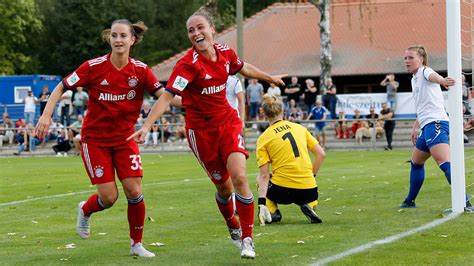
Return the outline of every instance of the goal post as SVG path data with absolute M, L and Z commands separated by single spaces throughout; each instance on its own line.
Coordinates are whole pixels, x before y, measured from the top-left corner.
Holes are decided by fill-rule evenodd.
M 464 211 L 465 203 L 465 176 L 464 153 L 463 134 L 462 83 L 461 74 L 462 70 L 461 43 L 461 19 L 460 0 L 446 0 L 446 7 L 447 53 L 447 57 L 448 75 L 456 80 L 456 84 L 449 89 L 448 94 L 449 131 L 450 137 L 451 179 L 451 188 L 452 210 L 455 213 L 460 213 Z

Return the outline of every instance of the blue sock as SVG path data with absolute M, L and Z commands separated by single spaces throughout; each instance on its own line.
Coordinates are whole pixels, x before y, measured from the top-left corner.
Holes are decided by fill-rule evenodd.
M 440 165 L 439 166 L 443 172 L 444 172 L 448 182 L 451 186 L 451 171 L 450 162 L 448 161 L 446 162 L 445 162 Z M 466 191 L 466 203 L 470 202 L 469 201 L 468 195 Z
M 450 162 L 448 161 L 446 162 L 445 162 L 439 165 L 439 166 L 443 172 L 444 172 L 446 177 L 449 184 L 451 185 L 451 179 Z
M 425 175 L 424 168 L 424 164 L 420 165 L 415 164 L 411 160 L 410 184 L 410 188 L 409 193 L 405 201 L 409 202 L 415 200 L 421 188 L 424 181 Z

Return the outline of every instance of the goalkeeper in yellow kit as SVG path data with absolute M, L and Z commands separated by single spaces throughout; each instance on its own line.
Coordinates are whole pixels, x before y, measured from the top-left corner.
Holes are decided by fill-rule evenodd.
M 258 193 L 259 219 L 261 224 L 281 221 L 282 216 L 277 204 L 298 204 L 301 210 L 311 223 L 322 223 L 321 219 L 314 210 L 317 204 L 318 196 L 318 190 L 315 178 L 325 158 L 324 150 L 306 128 L 298 124 L 283 120 L 282 115 L 282 100 L 277 96 L 266 94 L 262 101 L 262 107 L 264 114 L 270 125 L 257 140 L 257 160 L 259 169 L 258 184 Z M 308 150 L 317 156 L 312 164 Z M 272 169 L 270 174 L 270 164 Z

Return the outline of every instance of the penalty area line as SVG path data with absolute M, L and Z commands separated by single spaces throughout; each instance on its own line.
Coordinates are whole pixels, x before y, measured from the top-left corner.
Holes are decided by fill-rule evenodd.
M 95 188 L 94 190 L 89 190 L 59 194 L 40 197 L 14 201 L 5 203 L 0 203 L 0 207 L 5 206 L 13 205 L 23 203 L 31 202 L 45 199 L 58 198 L 77 195 L 96 192 Z M 160 182 L 143 184 L 144 187 L 153 186 L 165 185 L 169 185 L 185 183 L 196 181 L 208 180 L 210 178 L 201 178 L 197 179 L 186 179 L 179 181 L 172 181 Z
M 462 213 L 452 213 L 447 216 L 443 218 L 435 220 L 431 222 L 411 230 L 382 239 L 373 241 L 345 251 L 329 257 L 320 260 L 310 265 L 324 265 L 331 262 L 359 253 L 366 251 L 375 247 L 391 243 L 404 238 L 418 233 L 435 227 L 440 225 L 453 219 L 459 216 Z

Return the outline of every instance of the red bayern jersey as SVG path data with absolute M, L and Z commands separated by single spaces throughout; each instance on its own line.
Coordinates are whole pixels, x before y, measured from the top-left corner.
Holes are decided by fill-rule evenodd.
M 129 63 L 122 70 L 118 70 L 110 61 L 110 54 L 108 54 L 85 62 L 72 73 L 62 80 L 63 84 L 66 89 L 71 89 L 82 86 L 87 87 L 89 91 L 89 97 L 87 114 L 84 120 L 81 133 L 82 141 L 95 144 L 101 146 L 115 146 L 126 142 L 127 137 L 134 133 L 134 128 L 141 109 L 145 88 L 151 94 L 162 87 L 148 66 L 144 63 L 129 57 Z
M 217 54 L 217 61 L 215 62 L 200 55 L 193 48 L 189 51 L 177 62 L 167 83 L 167 90 L 182 97 L 182 104 L 186 109 L 186 126 L 193 129 L 220 125 L 231 118 L 231 116 L 238 116 L 236 111 L 229 104 L 226 98 L 226 82 L 229 74 L 233 75 L 240 71 L 243 66 L 243 63 L 232 49 L 224 44 L 213 44 Z

